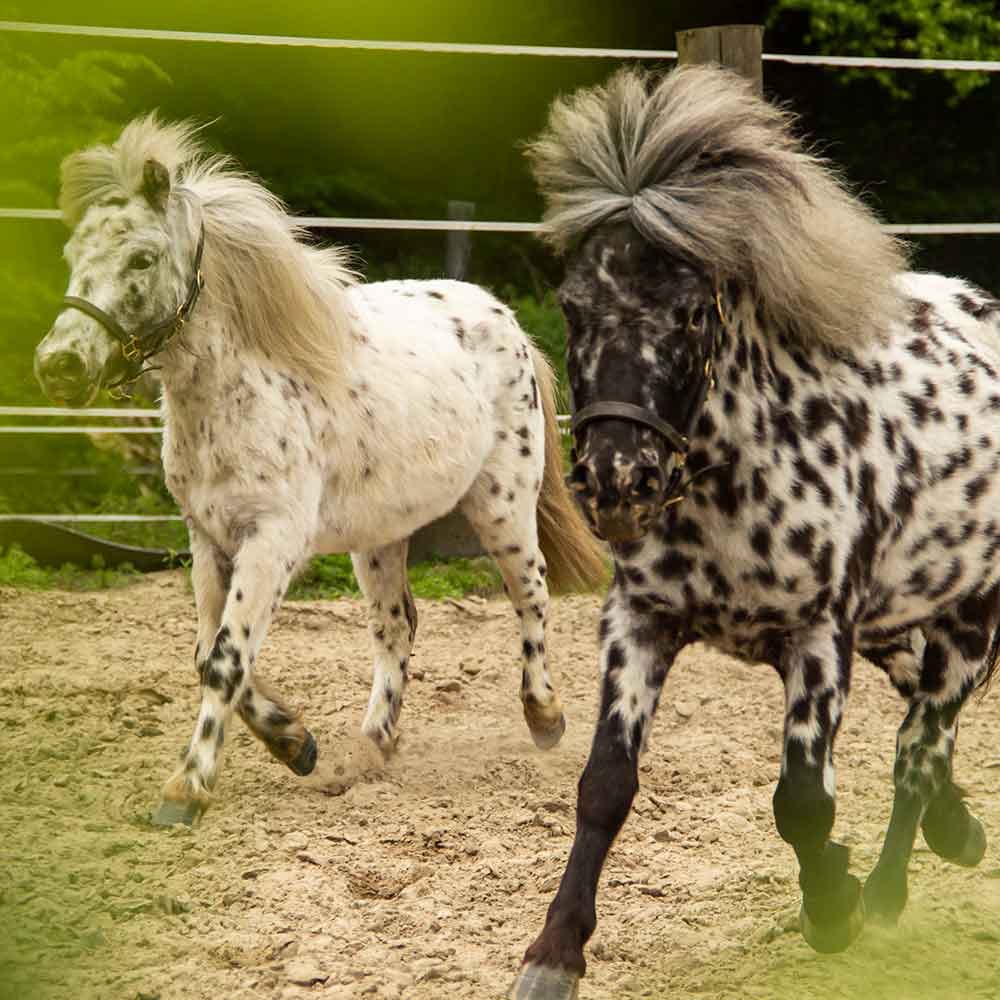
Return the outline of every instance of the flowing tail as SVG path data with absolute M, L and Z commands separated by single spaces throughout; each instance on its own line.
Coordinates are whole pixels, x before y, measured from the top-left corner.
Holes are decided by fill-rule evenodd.
M 607 583 L 609 572 L 608 560 L 602 544 L 592 535 L 565 485 L 560 431 L 558 426 L 555 393 L 555 377 L 548 362 L 537 348 L 531 346 L 532 358 L 543 409 L 545 428 L 545 465 L 537 512 L 539 544 L 547 562 L 549 587 L 555 592 L 592 591 Z

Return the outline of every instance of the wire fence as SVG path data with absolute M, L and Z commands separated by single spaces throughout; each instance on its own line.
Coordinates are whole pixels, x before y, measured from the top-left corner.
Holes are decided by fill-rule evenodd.
M 0 21 L 0 31 L 140 40 L 193 42 L 269 46 L 467 55 L 629 59 L 642 60 L 672 60 L 677 58 L 677 50 L 539 46 L 354 39 L 136 28 L 9 21 Z M 945 71 L 1000 72 L 1000 61 L 866 56 L 833 56 L 818 54 L 763 53 L 762 60 L 803 65 Z
M 0 21 L 0 32 L 154 41 L 424 53 L 457 55 L 616 59 L 620 60 L 675 60 L 676 50 L 507 45 L 378 40 L 189 31 L 12 21 Z M 308 228 L 415 231 L 536 233 L 543 227 L 537 222 L 442 219 L 403 219 L 294 216 L 295 221 Z M 787 64 L 852 68 L 1000 73 L 1000 61 L 771 53 L 763 53 L 763 61 Z M 161 413 L 156 409 L 96 408 L 80 410 L 54 407 L 0 407 L 0 416 L 147 419 L 159 419 Z M 92 425 L 36 426 L 0 425 L 0 434 L 162 434 L 163 426 Z M 1000 235 L 1000 222 L 980 223 L 889 223 L 882 228 L 897 235 Z M 21 520 L 75 523 L 169 522 L 184 520 L 179 515 L 72 514 L 29 514 L 25 515 L 0 515 L 0 521 Z M 0 219 L 61 221 L 61 214 L 55 209 L 0 208 Z M 558 415 L 562 430 L 568 430 L 569 415 Z
M 397 219 L 302 216 L 290 215 L 289 219 L 307 228 L 327 228 L 331 229 L 468 232 L 490 232 L 535 234 L 543 229 L 542 223 L 534 222 L 436 219 Z M 1000 222 L 992 223 L 911 223 L 885 224 L 882 228 L 887 232 L 899 235 L 1000 235 Z M 0 208 L 0 219 L 61 221 L 62 217 L 57 209 L 22 209 Z

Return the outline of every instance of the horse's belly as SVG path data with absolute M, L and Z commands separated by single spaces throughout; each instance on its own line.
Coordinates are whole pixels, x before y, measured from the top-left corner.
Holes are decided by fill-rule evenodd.
M 320 529 L 313 546 L 315 553 L 363 552 L 378 548 L 409 537 L 422 527 L 452 510 L 465 491 L 457 489 L 449 492 L 438 491 L 435 496 L 424 498 L 420 506 L 389 499 L 365 502 L 357 498 L 333 504 L 323 512 Z
M 453 510 L 476 480 L 492 448 L 494 431 L 491 423 L 470 414 L 466 420 L 458 420 L 450 433 L 442 433 L 417 442 L 395 462 L 380 462 L 370 476 L 348 483 L 332 478 L 323 497 L 314 549 L 319 552 L 367 551 L 408 537 L 418 529 Z

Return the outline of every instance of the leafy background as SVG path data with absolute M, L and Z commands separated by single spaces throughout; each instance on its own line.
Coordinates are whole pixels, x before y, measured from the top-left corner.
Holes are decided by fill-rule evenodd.
M 6 108 L 0 145 L 0 207 L 53 207 L 60 159 L 71 150 L 113 136 L 134 115 L 157 107 L 166 118 L 190 117 L 209 122 L 208 141 L 234 155 L 303 214 L 441 218 L 449 198 L 475 202 L 478 218 L 536 219 L 541 209 L 518 145 L 539 129 L 553 95 L 602 79 L 615 65 L 609 60 L 405 54 L 0 33 L 0 88 Z M 66 0 L 35 0 L 29 8 L 0 4 L 0 17 L 62 23 L 341 37 L 656 48 L 673 48 L 676 29 L 714 23 L 765 22 L 767 51 L 1000 58 L 1000 21 L 992 3 L 949 0 L 777 0 L 773 2 L 620 2 L 545 0 L 429 0 L 419 3 L 290 0 L 280 5 L 223 0 L 209 7 L 187 0 L 152 8 L 111 0 L 83 8 Z M 767 63 L 765 90 L 800 111 L 804 129 L 890 221 L 992 221 L 1000 219 L 1000 155 L 993 124 L 1000 119 L 1000 77 L 995 74 L 838 70 Z M 155 477 L 131 472 L 149 461 L 100 448 L 83 435 L 0 435 L 0 511 L 162 511 L 172 507 Z M 0 404 L 45 404 L 31 372 L 32 351 L 55 312 L 67 278 L 60 254 L 66 232 L 59 222 L 0 221 Z M 504 296 L 561 369 L 563 329 L 551 292 L 559 266 L 531 236 L 476 234 L 469 277 Z M 334 237 L 353 245 L 369 278 L 441 275 L 444 267 L 444 234 L 340 231 Z M 998 237 L 916 239 L 915 266 L 964 275 L 999 290 Z M 177 532 L 146 528 L 129 538 L 178 544 Z

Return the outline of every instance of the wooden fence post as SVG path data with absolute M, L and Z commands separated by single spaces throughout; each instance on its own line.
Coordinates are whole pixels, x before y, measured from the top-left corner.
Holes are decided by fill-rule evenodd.
M 411 538 L 408 551 L 410 563 L 435 557 L 469 557 L 483 554 L 479 539 L 463 515 L 456 510 L 421 528 Z M 469 230 L 452 230 L 447 233 L 446 243 L 445 276 L 450 279 L 467 280 L 472 247 L 471 236 Z M 476 206 L 473 202 L 458 200 L 448 200 L 447 215 L 450 220 L 469 220 L 474 218 Z
M 679 64 L 714 62 L 737 71 L 751 80 L 758 95 L 762 95 L 763 85 L 762 64 L 763 30 L 762 25 L 729 25 L 692 29 L 677 31 L 676 38 Z
M 448 232 L 446 246 L 446 260 L 445 273 L 448 278 L 459 280 L 466 280 L 471 254 L 471 233 L 466 230 L 454 230 Z M 475 213 L 475 203 L 457 200 L 448 200 L 448 220 L 471 220 Z

